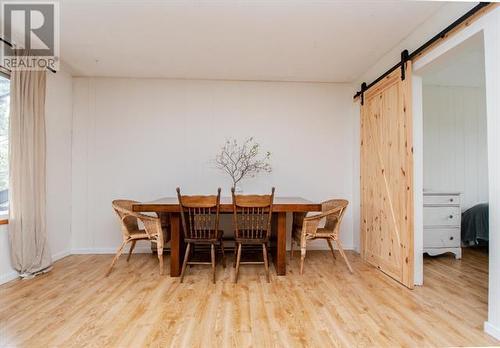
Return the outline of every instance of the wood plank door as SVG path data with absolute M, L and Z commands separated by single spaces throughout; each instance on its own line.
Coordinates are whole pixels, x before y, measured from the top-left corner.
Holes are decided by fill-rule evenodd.
M 361 252 L 364 259 L 399 282 L 410 288 L 414 286 L 413 276 L 414 268 L 413 231 L 413 163 L 411 81 L 411 61 L 407 61 L 405 79 L 401 80 L 401 70 L 397 69 L 364 93 L 364 101 L 361 109 Z

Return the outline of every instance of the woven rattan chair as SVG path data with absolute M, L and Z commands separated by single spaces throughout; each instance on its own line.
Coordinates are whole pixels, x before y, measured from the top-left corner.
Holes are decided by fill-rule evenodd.
M 274 194 L 275 190 L 273 186 L 271 195 L 236 195 L 233 187 L 232 189 L 233 211 L 233 219 L 235 235 L 235 262 L 232 267 L 236 267 L 234 282 L 237 283 L 240 264 L 264 264 L 266 273 L 267 282 L 270 282 L 267 246 L 271 231 L 271 222 Z M 241 252 L 243 244 L 258 245 L 262 245 L 263 258 L 263 262 L 241 262 Z
M 170 227 L 171 229 L 170 222 L 170 215 L 167 213 L 157 213 L 160 219 L 163 233 L 164 247 L 164 249 L 166 244 L 171 238 L 171 234 Z M 156 241 L 151 241 L 151 250 L 153 254 L 157 253 L 157 246 Z
M 307 241 L 317 239 L 322 239 L 326 240 L 335 260 L 335 255 L 332 242 L 336 242 L 338 248 L 350 272 L 353 272 L 350 264 L 344 252 L 339 234 L 341 222 L 348 205 L 348 200 L 335 199 L 326 201 L 322 203 L 322 212 L 311 216 L 306 216 L 306 214 L 294 214 L 294 218 L 292 230 L 292 234 L 291 257 L 293 258 L 294 244 L 299 244 L 301 251 L 300 274 L 303 274 L 304 261 L 306 253 L 306 247 Z M 325 219 L 325 224 L 323 228 L 318 228 L 321 219 Z
M 135 212 L 132 211 L 132 205 L 139 202 L 131 200 L 114 200 L 112 203 L 113 208 L 120 219 L 123 239 L 122 243 L 118 249 L 116 254 L 106 274 L 107 277 L 110 274 L 115 263 L 120 256 L 126 244 L 130 242 L 131 244 L 127 261 L 128 262 L 135 247 L 137 241 L 142 240 L 148 240 L 156 243 L 161 275 L 163 274 L 163 249 L 164 243 L 168 242 L 169 238 L 169 234 L 165 234 L 162 229 L 162 223 L 160 218 L 147 215 Z M 143 230 L 139 228 L 139 220 L 144 226 Z M 168 238 L 165 242 L 164 238 Z
M 221 190 L 219 187 L 217 195 L 203 196 L 193 196 L 181 195 L 179 187 L 177 192 L 179 203 L 181 210 L 181 220 L 184 233 L 184 240 L 187 244 L 185 255 L 181 272 L 180 282 L 182 283 L 185 275 L 186 266 L 194 264 L 212 264 L 213 282 L 215 284 L 216 270 L 216 246 L 220 246 L 222 254 L 222 259 L 223 267 L 225 267 L 225 258 L 223 240 L 223 231 L 219 229 L 220 196 Z M 198 244 L 210 245 L 211 249 L 211 262 L 193 262 L 189 261 L 191 248 Z

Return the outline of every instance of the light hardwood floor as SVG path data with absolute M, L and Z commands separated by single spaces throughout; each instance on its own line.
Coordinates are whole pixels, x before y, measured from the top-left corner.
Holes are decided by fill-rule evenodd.
M 451 256 L 425 258 L 425 286 L 409 290 L 362 262 L 357 254 L 349 251 L 348 256 L 354 269 L 352 276 L 339 256 L 334 262 L 329 252 L 308 252 L 304 276 L 298 274 L 299 257 L 289 263 L 289 275 L 277 278 L 273 268 L 271 283 L 266 283 L 263 266 L 241 266 L 239 284 L 233 284 L 234 269 L 219 267 L 215 286 L 211 282 L 211 273 L 208 266 L 193 266 L 187 273 L 184 284 L 167 276 L 159 277 L 157 258 L 146 254 L 133 255 L 129 265 L 122 256 L 109 278 L 103 276 L 112 259 L 112 255 L 87 255 L 69 256 L 57 262 L 52 272 L 32 280 L 11 282 L 0 287 L 0 345 L 29 347 L 82 346 L 108 347 L 173 346 L 309 346 L 316 347 L 339 346 L 479 346 L 500 344 L 481 331 L 487 312 L 487 257 L 480 252 L 466 250 L 463 261 L 457 261 Z

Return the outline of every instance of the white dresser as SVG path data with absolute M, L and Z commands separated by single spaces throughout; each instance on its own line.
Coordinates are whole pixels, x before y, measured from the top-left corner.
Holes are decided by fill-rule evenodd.
M 423 197 L 423 223 L 424 227 L 423 236 L 423 252 L 432 256 L 448 252 L 454 253 L 456 259 L 461 259 L 461 235 L 460 231 L 461 225 L 461 216 L 460 193 L 446 192 L 424 192 Z

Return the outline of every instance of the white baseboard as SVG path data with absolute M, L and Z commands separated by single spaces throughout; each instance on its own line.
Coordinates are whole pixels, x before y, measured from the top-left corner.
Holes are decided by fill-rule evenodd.
M 77 248 L 73 249 L 64 256 L 70 255 L 86 254 L 115 254 L 118 248 L 95 247 L 97 248 Z M 151 253 L 151 248 L 148 246 L 137 246 L 134 251 L 134 253 Z M 316 246 L 309 247 L 308 245 L 308 250 L 329 250 L 329 247 L 314 247 Z M 344 250 L 354 250 L 353 246 L 344 246 Z M 123 253 L 127 253 L 129 249 L 125 247 Z M 291 251 L 288 247 L 286 251 Z M 336 248 L 333 249 L 337 250 Z
M 115 254 L 117 250 L 117 248 L 74 248 L 76 249 L 72 249 L 70 254 Z M 151 248 L 148 246 L 138 246 L 134 249 L 134 253 L 151 253 Z M 129 249 L 127 247 L 125 250 L 124 248 L 124 253 L 127 253 Z
M 9 282 L 18 278 L 19 277 L 19 273 L 17 271 L 13 270 L 13 271 L 0 275 L 0 285 Z M 52 260 L 55 261 L 59 260 L 65 257 L 70 255 L 72 253 L 68 250 L 60 252 L 59 252 L 52 255 Z
M 64 250 L 66 251 L 59 252 L 52 255 L 52 260 L 55 261 L 59 260 L 65 257 L 70 255 L 71 253 L 71 251 L 69 250 Z
M 309 251 L 313 250 L 320 251 L 330 251 L 329 247 L 327 246 L 319 245 L 315 245 L 311 243 L 307 245 L 307 250 Z M 345 250 L 351 250 L 356 251 L 354 247 L 352 246 L 348 246 L 344 245 L 343 248 Z M 334 250 L 338 250 L 338 249 L 334 244 Z M 288 246 L 286 251 L 290 251 L 291 250 Z M 297 250 L 300 248 L 298 247 L 297 246 L 295 250 Z
M 499 340 L 500 340 L 500 327 L 497 327 L 487 321 L 485 321 L 484 324 L 484 331 L 488 334 Z
M 59 260 L 67 256 L 75 254 L 75 255 L 84 254 L 115 254 L 117 248 L 96 247 L 98 248 L 77 248 L 56 253 L 52 257 L 53 261 Z M 12 272 L 7 273 L 0 276 L 0 284 L 4 284 L 17 278 L 19 273 L 13 270 Z M 134 251 L 134 253 L 151 253 L 151 248 L 148 246 L 137 246 Z M 316 248 L 308 248 L 308 250 L 330 250 L 322 247 L 320 248 Z M 344 249 L 347 250 L 354 250 L 352 246 L 345 246 Z M 128 253 L 128 248 L 124 249 L 124 253 Z M 487 323 L 485 323 L 485 331 L 489 333 L 486 328 Z M 499 330 L 493 327 L 492 331 L 493 330 Z M 490 334 L 494 336 L 491 332 Z
M 11 271 L 0 276 L 0 285 L 9 282 L 18 278 L 19 277 L 19 273 L 16 271 Z

